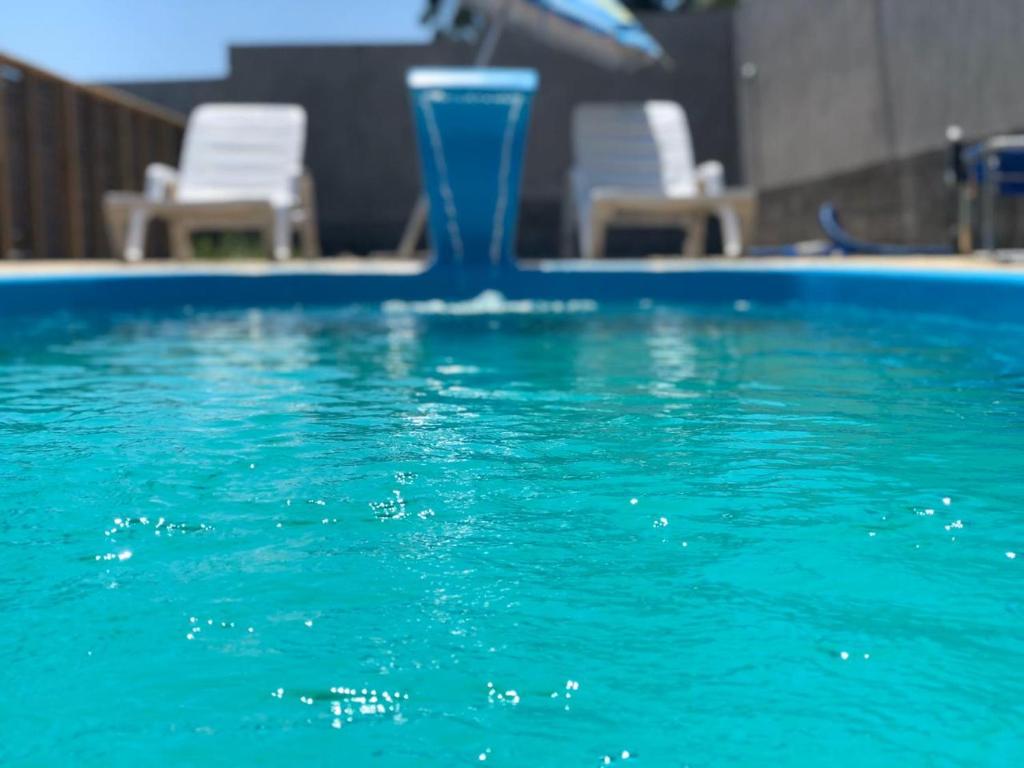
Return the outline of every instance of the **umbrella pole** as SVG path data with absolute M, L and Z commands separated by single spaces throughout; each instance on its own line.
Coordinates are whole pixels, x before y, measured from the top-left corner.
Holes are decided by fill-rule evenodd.
M 489 26 L 485 37 L 478 49 L 474 61 L 474 66 L 480 67 L 489 65 L 492 60 L 506 23 L 508 14 L 508 5 L 507 0 L 495 16 Z
M 428 204 L 426 195 L 421 192 L 417 199 L 409 216 L 396 252 L 396 258 L 410 259 L 414 256 L 415 250 L 425 228 L 428 211 Z M 478 49 L 472 66 L 481 67 L 489 65 L 492 60 L 507 20 L 507 0 L 500 10 L 494 17 L 481 44 Z

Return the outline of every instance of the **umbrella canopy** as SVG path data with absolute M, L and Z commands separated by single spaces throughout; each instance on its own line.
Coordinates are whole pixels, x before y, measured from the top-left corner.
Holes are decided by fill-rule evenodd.
M 550 44 L 612 68 L 633 69 L 653 63 L 667 61 L 664 51 L 655 39 L 649 35 L 631 12 L 617 0 L 460 0 L 463 7 L 482 12 L 491 19 L 492 31 L 499 30 L 506 23 L 520 28 Z

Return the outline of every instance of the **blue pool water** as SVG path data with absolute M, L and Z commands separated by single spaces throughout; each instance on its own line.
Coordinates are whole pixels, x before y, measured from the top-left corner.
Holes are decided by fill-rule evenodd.
M 493 300 L 475 303 L 54 318 L 11 322 L 0 332 L 0 658 L 4 659 L 0 759 L 3 765 L 365 765 L 398 766 L 1017 765 L 1024 748 L 1024 330 L 895 313 L 799 307 L 507 303 Z

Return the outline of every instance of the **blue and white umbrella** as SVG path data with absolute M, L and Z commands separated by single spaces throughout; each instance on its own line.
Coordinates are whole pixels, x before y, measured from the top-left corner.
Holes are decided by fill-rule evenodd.
M 449 0 L 443 4 L 438 16 L 440 25 L 451 24 L 460 7 L 481 12 L 490 19 L 490 26 L 477 58 L 477 64 L 486 64 L 492 55 L 499 35 L 506 24 L 517 27 L 552 45 L 613 68 L 632 69 L 654 63 L 667 61 L 664 51 L 658 43 L 643 27 L 629 10 L 617 0 Z

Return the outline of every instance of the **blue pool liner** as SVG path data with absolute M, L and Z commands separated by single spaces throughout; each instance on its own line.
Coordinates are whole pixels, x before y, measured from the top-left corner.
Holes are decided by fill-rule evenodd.
M 417 274 L 340 274 L 327 270 L 274 268 L 256 274 L 207 270 L 138 271 L 122 269 L 90 274 L 0 276 L 0 317 L 9 322 L 19 315 L 66 311 L 105 312 L 264 307 L 319 306 L 404 300 L 465 300 L 494 289 L 510 299 L 591 299 L 604 303 L 635 302 L 640 299 L 689 304 L 731 303 L 740 300 L 768 304 L 842 304 L 891 310 L 955 316 L 991 322 L 1024 323 L 1024 272 L 1000 268 L 952 269 L 936 264 L 935 268 L 886 268 L 840 263 L 834 266 L 694 265 L 628 261 L 574 262 L 547 261 L 500 271 L 455 269 L 440 264 Z

